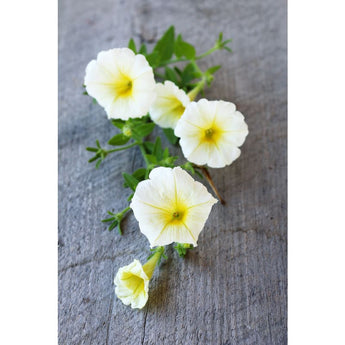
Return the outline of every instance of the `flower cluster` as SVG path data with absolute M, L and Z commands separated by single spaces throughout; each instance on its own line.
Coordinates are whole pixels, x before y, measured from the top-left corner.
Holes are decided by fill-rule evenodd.
M 143 44 L 138 51 L 132 38 L 127 48 L 117 48 L 101 52 L 87 65 L 84 83 L 86 91 L 105 111 L 111 123 L 121 131 L 109 140 L 107 144 L 117 147 L 109 150 L 102 148 L 98 140 L 95 147 L 88 147 L 87 150 L 96 154 L 89 161 L 96 161 L 96 168 L 111 153 L 137 146 L 141 151 L 146 166 L 137 170 L 131 174 L 123 173 L 124 187 L 129 188 L 133 191 L 128 198 L 130 205 L 117 214 L 108 212 L 111 217 L 102 221 L 110 224 L 109 231 L 117 227 L 121 235 L 121 219 L 132 209 L 140 230 L 147 238 L 153 253 L 144 265 L 137 260 L 119 269 L 115 279 L 115 292 L 125 305 L 131 304 L 131 308 L 143 308 L 148 299 L 149 283 L 156 266 L 164 255 L 164 246 L 175 243 L 174 247 L 181 257 L 185 256 L 188 250 L 196 246 L 200 232 L 202 231 L 213 206 L 217 201 L 208 191 L 202 183 L 195 181 L 189 173 L 205 177 L 221 202 L 223 202 L 213 182 L 207 167 L 220 168 L 229 165 L 240 156 L 240 148 L 249 132 L 243 116 L 233 103 L 221 100 L 208 100 L 203 98 L 196 102 L 197 95 L 210 85 L 219 66 L 214 66 L 203 72 L 199 67 L 197 61 L 217 50 L 230 50 L 227 45 L 231 40 L 224 41 L 221 33 L 212 49 L 198 56 L 194 47 L 179 35 L 175 38 L 174 27 L 170 27 L 156 45 L 151 53 L 147 53 L 147 47 Z M 180 145 L 183 155 L 187 161 L 179 166 L 174 163 L 178 157 L 170 155 L 168 148 L 163 148 L 159 135 L 153 143 L 147 139 L 156 125 L 160 126 L 171 144 Z M 182 70 L 177 67 L 172 68 L 168 65 L 185 60 L 186 66 Z

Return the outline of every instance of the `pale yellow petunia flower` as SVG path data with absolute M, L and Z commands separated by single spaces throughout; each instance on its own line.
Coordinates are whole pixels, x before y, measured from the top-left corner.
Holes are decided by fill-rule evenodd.
M 116 286 L 115 291 L 118 298 L 126 305 L 130 304 L 132 308 L 138 308 L 140 309 L 144 307 L 148 299 L 149 286 L 149 282 L 153 274 L 156 265 L 164 251 L 163 246 L 156 251 L 156 253 L 142 266 L 139 261 L 135 259 L 132 263 L 119 269 L 115 277 L 114 282 Z
M 86 70 L 85 81 L 86 90 L 90 96 L 94 97 L 101 106 L 104 107 L 109 118 L 119 118 L 125 120 L 146 115 L 156 96 L 153 71 L 151 67 L 144 56 L 140 54 L 136 55 L 129 48 L 118 48 L 105 51 L 99 53 L 96 60 L 92 60 L 87 66 Z
M 139 223 L 140 230 L 149 240 L 151 247 L 167 245 L 174 242 L 192 244 L 196 247 L 198 237 L 203 228 L 211 210 L 213 204 L 217 202 L 207 190 L 205 186 L 195 180 L 185 171 L 179 167 L 173 168 L 158 167 L 152 170 L 148 180 L 142 181 L 137 186 L 130 206 L 133 210 L 135 216 Z
M 177 124 L 175 131 L 175 135 L 180 137 L 180 143 L 184 156 L 191 162 L 200 165 L 207 165 L 214 168 L 220 168 L 230 164 L 239 157 L 241 152 L 239 148 L 244 142 L 248 132 L 248 127 L 244 120 L 244 116 L 238 111 L 236 111 L 236 107 L 233 103 L 222 101 L 210 101 L 202 99 L 197 102 L 191 102 L 187 107 L 183 115 Z
M 156 83 L 156 89 L 157 97 L 150 109 L 150 115 L 153 121 L 161 127 L 164 128 L 170 128 L 174 129 L 178 121 L 181 117 L 186 107 L 190 102 L 190 100 L 186 93 L 181 89 L 178 88 L 173 82 L 169 81 L 165 81 L 164 84 L 160 83 Z

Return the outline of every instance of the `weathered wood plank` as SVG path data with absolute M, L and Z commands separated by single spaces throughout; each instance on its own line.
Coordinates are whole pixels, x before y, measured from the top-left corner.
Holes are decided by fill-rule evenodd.
M 286 345 L 286 285 L 286 73 L 286 1 L 267 0 L 229 1 L 224 0 L 206 1 L 177 0 L 169 3 L 162 0 L 139 1 L 85 0 L 60 0 L 59 5 L 59 343 L 68 345 L 87 344 L 245 344 Z M 169 260 L 155 273 L 147 306 L 141 312 L 125 306 L 114 296 L 113 278 L 118 268 L 136 259 L 145 260 L 148 250 L 148 241 L 138 230 L 138 225 L 132 214 L 124 222 L 125 235 L 120 238 L 116 232 L 109 233 L 100 221 L 108 210 L 122 209 L 126 204 L 126 197 L 123 193 L 121 171 L 130 171 L 142 165 L 140 153 L 135 149 L 111 157 L 97 170 L 86 162 L 90 156 L 84 149 L 98 139 L 104 142 L 116 132 L 106 119 L 104 111 L 81 94 L 85 65 L 101 50 L 126 45 L 129 37 L 152 43 L 171 23 L 202 52 L 210 46 L 221 30 L 225 37 L 233 38 L 233 54 L 219 52 L 205 61 L 204 66 L 215 64 L 223 65 L 207 95 L 208 99 L 224 99 L 234 102 L 246 117 L 250 132 L 239 159 L 228 168 L 212 171 L 215 182 L 227 201 L 227 206 L 216 205 L 199 239 L 199 246 L 183 261 L 170 249 Z

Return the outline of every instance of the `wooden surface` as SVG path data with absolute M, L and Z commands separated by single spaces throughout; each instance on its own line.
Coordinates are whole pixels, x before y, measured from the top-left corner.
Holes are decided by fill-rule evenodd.
M 286 153 L 286 2 L 281 0 L 211 1 L 176 0 L 172 2 L 161 0 L 116 1 L 112 0 L 60 0 L 59 5 L 59 344 L 69 345 L 86 344 L 186 344 L 239 345 L 246 344 L 278 345 L 287 343 L 287 326 Z M 211 170 L 215 182 L 227 202 L 226 206 L 216 204 L 198 241 L 199 246 L 188 254 L 185 261 L 169 248 L 169 259 L 156 271 L 151 285 L 149 301 L 143 310 L 133 310 L 115 297 L 113 279 L 119 267 L 129 263 L 135 258 L 144 261 L 148 255 L 149 243 L 139 231 L 137 222 L 131 213 L 123 223 L 124 234 L 121 238 L 117 232 L 108 232 L 100 220 L 104 218 L 107 210 L 120 210 L 127 205 L 126 198 L 129 193 L 122 188 L 121 171 L 130 172 L 144 164 L 137 149 L 112 155 L 96 170 L 87 161 L 91 155 L 84 150 L 98 139 L 104 144 L 117 131 L 107 120 L 104 111 L 83 94 L 82 85 L 86 65 L 99 51 L 126 45 L 130 37 L 153 44 L 156 38 L 172 24 L 189 41 L 195 44 L 199 53 L 211 47 L 219 32 L 223 30 L 225 38 L 233 38 L 232 53 L 218 52 L 204 61 L 201 67 L 222 64 L 212 88 L 207 91 L 208 99 L 222 99 L 234 102 L 245 116 L 250 131 L 239 159 L 228 168 Z

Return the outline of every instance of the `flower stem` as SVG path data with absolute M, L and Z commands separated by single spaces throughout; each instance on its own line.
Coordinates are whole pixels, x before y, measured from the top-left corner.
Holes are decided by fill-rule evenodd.
M 144 146 L 143 143 L 138 143 L 140 150 L 144 160 L 147 167 L 149 167 L 150 163 L 147 158 L 146 155 L 146 151 Z
M 220 195 L 215 185 L 207 168 L 202 166 L 197 166 L 195 167 L 199 168 L 207 180 L 212 189 L 218 198 L 222 205 L 225 205 L 226 203 L 226 202 Z
M 151 279 L 152 276 L 154 272 L 156 266 L 164 252 L 164 247 L 162 246 L 157 248 L 155 252 L 151 258 L 143 265 L 143 268 L 148 278 Z
M 220 49 L 219 47 L 215 46 L 214 47 L 210 49 L 204 53 L 196 57 L 195 59 L 198 60 L 203 58 L 217 50 Z
M 135 142 L 131 144 L 130 145 L 114 149 L 106 151 L 105 151 L 107 154 L 110 153 L 123 150 L 133 147 L 139 144 L 136 142 Z
M 123 210 L 117 214 L 118 216 L 122 219 L 126 212 L 130 210 L 130 207 L 129 206 L 127 207 Z
M 202 54 L 198 56 L 194 57 L 194 60 L 192 60 L 185 58 L 180 58 L 169 60 L 163 62 L 158 66 L 156 68 L 164 67 L 164 66 L 175 63 L 180 62 L 192 61 L 193 62 L 195 60 L 199 60 L 209 55 L 215 51 L 216 51 L 222 48 L 221 47 L 215 46 L 210 49 Z
M 197 84 L 187 95 L 190 99 L 192 101 L 194 100 L 200 91 L 204 88 L 206 81 L 205 77 L 204 79 L 203 77 Z

